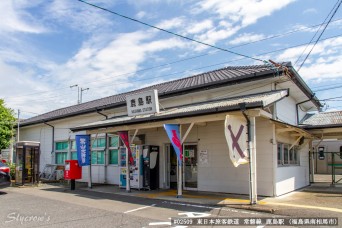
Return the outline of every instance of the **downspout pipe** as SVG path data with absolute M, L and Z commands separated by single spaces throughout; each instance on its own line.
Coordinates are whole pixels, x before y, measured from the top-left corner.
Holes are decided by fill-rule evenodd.
M 246 103 L 239 103 L 240 109 L 247 122 L 247 131 L 248 143 L 248 147 L 247 152 L 248 150 L 248 155 L 249 159 L 251 159 L 251 141 L 250 125 L 250 121 L 246 113 Z M 252 165 L 251 160 L 249 162 L 249 170 L 250 170 L 249 174 L 249 178 L 250 196 L 250 204 L 254 204 L 252 194 L 253 183 L 252 174 Z
M 299 120 L 300 122 L 299 117 L 299 105 L 301 105 L 302 104 L 310 101 L 314 98 L 315 94 L 312 94 L 310 98 L 310 99 L 297 103 L 296 104 L 296 113 L 297 121 L 297 125 L 299 125 Z
M 105 117 L 107 121 L 108 117 L 108 116 L 102 113 L 98 110 L 96 108 L 96 112 L 101 115 Z
M 53 125 L 49 124 L 46 122 L 43 123 L 51 127 L 52 127 L 52 149 L 51 147 L 52 151 L 51 149 L 51 155 L 54 151 L 54 147 L 55 135 L 55 127 Z M 55 163 L 53 161 L 50 162 Z

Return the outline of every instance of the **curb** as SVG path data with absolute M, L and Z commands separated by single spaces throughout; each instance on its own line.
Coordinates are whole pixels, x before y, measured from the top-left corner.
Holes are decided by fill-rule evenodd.
M 277 211 L 273 208 L 262 208 L 258 206 L 260 205 L 225 205 L 228 207 L 237 209 L 241 209 L 253 211 L 267 213 L 269 213 L 273 214 Z

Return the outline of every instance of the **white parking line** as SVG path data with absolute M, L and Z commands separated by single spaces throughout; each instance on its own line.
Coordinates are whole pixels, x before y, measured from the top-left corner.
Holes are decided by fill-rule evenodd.
M 258 215 L 260 213 L 255 212 L 251 212 L 243 209 L 236 210 L 238 209 L 233 209 L 218 207 L 214 207 L 203 205 L 196 205 L 185 203 L 171 202 L 163 201 L 163 203 L 167 203 L 177 205 L 192 207 L 203 208 L 215 210 L 228 211 L 230 212 L 241 213 L 254 215 Z
M 153 205 L 138 208 L 124 212 L 125 213 L 129 213 L 144 209 L 155 206 L 157 204 L 151 204 Z

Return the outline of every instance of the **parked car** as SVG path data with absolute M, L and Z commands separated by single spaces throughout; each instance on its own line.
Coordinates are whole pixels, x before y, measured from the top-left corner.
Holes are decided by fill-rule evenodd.
M 0 161 L 0 188 L 6 187 L 10 186 L 10 169 L 7 165 Z

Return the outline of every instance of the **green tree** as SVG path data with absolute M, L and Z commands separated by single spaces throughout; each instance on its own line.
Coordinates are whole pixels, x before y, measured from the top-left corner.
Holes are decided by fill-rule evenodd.
M 3 99 L 0 99 L 0 149 L 5 149 L 9 147 L 11 138 L 12 138 L 13 134 L 13 126 L 15 122 L 16 118 L 14 116 L 14 111 L 11 109 L 6 107 Z

